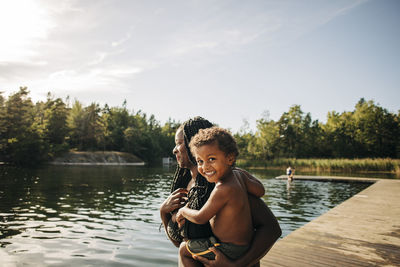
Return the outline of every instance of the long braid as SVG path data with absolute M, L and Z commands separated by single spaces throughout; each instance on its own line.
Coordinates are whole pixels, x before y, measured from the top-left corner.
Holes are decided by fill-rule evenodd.
M 188 194 L 188 207 L 192 209 L 200 210 L 201 208 L 205 203 L 208 199 L 209 196 L 215 185 L 214 183 L 208 183 L 204 177 L 199 174 L 197 177 L 195 186 L 192 187 Z
M 175 172 L 173 182 L 171 186 L 171 193 L 177 189 L 180 188 L 185 188 L 189 182 L 192 178 L 189 170 L 178 166 Z

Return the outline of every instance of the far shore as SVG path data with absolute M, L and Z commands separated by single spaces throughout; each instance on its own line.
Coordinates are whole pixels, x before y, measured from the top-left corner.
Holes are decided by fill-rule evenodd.
M 98 165 L 111 166 L 144 166 L 146 165 L 145 162 L 127 163 L 122 163 L 104 162 L 49 162 L 50 165 L 72 165 L 77 166 L 75 165 L 90 166 Z
M 74 165 L 89 166 L 94 165 L 117 166 L 144 166 L 145 162 L 138 157 L 130 153 L 114 151 L 69 151 L 63 155 L 56 158 L 54 160 L 49 162 L 49 164 L 54 165 Z
M 285 170 L 289 166 L 296 169 L 296 172 L 300 171 L 303 172 L 315 172 L 338 173 L 380 173 L 393 174 L 400 178 L 400 159 L 382 158 L 347 159 L 307 159 L 285 158 L 277 158 L 269 160 L 238 159 L 237 164 L 239 167 L 255 169 Z

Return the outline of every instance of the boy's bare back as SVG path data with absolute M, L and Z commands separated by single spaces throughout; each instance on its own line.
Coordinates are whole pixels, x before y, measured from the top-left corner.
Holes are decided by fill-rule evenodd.
M 248 193 L 245 185 L 243 182 L 240 172 L 232 171 L 230 175 L 222 180 L 218 181 L 206 205 L 213 205 L 217 207 L 222 205 L 222 207 L 210 221 L 211 227 L 215 236 L 222 242 L 231 243 L 239 245 L 246 245 L 251 242 L 253 231 L 250 208 L 248 200 Z

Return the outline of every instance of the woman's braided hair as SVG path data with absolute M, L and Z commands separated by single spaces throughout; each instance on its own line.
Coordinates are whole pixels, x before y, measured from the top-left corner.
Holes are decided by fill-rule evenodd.
M 195 184 L 190 190 L 188 194 L 188 199 L 187 203 L 189 208 L 199 210 L 205 203 L 208 199 L 215 185 L 214 183 L 210 183 L 202 176 L 198 173 Z M 214 126 L 211 122 L 199 116 L 198 116 L 183 123 L 179 128 L 183 130 L 184 139 L 185 147 L 186 147 L 189 159 L 196 166 L 196 162 L 191 152 L 190 151 L 189 144 L 193 136 L 194 136 L 198 133 L 200 129 L 210 128 Z M 176 170 L 174 176 L 173 182 L 171 188 L 171 193 L 179 188 L 186 188 L 192 177 L 189 169 L 179 167 L 179 164 Z M 192 224 L 190 222 L 186 221 L 183 233 L 181 233 L 179 237 L 177 232 L 169 234 L 176 240 L 181 240 L 181 236 L 188 236 L 188 224 Z
M 211 122 L 199 116 L 192 118 L 183 123 L 179 128 L 183 130 L 184 140 L 185 145 L 188 155 L 190 161 L 196 166 L 196 162 L 191 152 L 190 151 L 189 144 L 193 136 L 197 134 L 200 129 L 210 128 L 214 126 Z M 183 188 L 187 186 L 192 177 L 188 169 L 182 168 L 178 165 L 174 175 L 174 178 L 171 189 L 171 194 L 175 190 L 179 188 Z

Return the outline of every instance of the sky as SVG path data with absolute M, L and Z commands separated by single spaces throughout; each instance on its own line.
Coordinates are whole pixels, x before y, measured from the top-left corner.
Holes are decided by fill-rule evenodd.
M 45 101 L 48 91 L 58 98 L 76 100 L 88 105 L 94 102 L 112 107 L 121 107 L 125 99 L 130 112 L 142 111 L 153 115 L 162 124 L 171 119 L 182 122 L 194 116 L 200 115 L 221 126 L 236 132 L 248 122 L 251 131 L 256 130 L 256 121 L 261 118 L 277 119 L 293 105 L 300 105 L 303 112 L 311 114 L 313 120 L 326 121 L 328 111 L 352 111 L 360 98 L 371 100 L 395 114 L 400 108 L 400 1 L 394 0 L 249 0 L 145 0 L 89 0 L 85 1 L 71 0 L 5 0 L 0 2 L 0 90 L 5 98 L 18 91 L 21 86 L 27 86 L 33 102 Z

